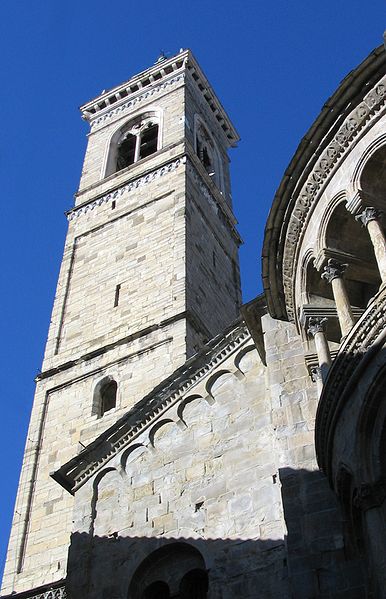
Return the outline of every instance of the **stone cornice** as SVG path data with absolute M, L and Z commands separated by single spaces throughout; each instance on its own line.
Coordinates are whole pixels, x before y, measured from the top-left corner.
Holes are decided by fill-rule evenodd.
M 124 102 L 113 108 L 103 111 L 99 117 L 92 120 L 90 118 L 90 127 L 92 132 L 93 132 L 99 129 L 115 117 L 119 116 L 119 117 L 123 116 L 132 111 L 134 107 L 141 104 L 145 100 L 152 98 L 156 99 L 156 97 L 160 92 L 164 92 L 169 87 L 173 87 L 177 84 L 183 82 L 185 78 L 185 72 L 181 72 L 166 79 L 161 83 L 153 86 L 145 91 L 136 95 L 129 100 Z
M 383 46 L 376 49 L 362 64 L 349 74 L 323 108 L 322 112 L 302 140 L 295 155 L 285 173 L 275 197 L 266 226 L 263 253 L 263 282 L 270 314 L 275 318 L 295 320 L 294 291 L 294 284 L 297 253 L 306 223 L 331 172 L 339 166 L 361 131 L 377 117 L 386 100 L 386 56 Z
M 330 476 L 332 448 L 335 428 L 338 418 L 350 396 L 353 388 L 357 383 L 363 370 L 376 352 L 381 348 L 385 340 L 386 334 L 385 328 L 386 322 L 386 288 L 382 288 L 375 297 L 372 302 L 346 338 L 330 368 L 318 406 L 315 429 L 316 449 L 319 466 Z
M 81 106 L 82 117 L 90 122 L 90 126 L 92 131 L 104 125 L 105 123 L 118 115 L 123 115 L 132 110 L 135 105 L 158 95 L 162 91 L 183 81 L 188 71 L 198 91 L 202 96 L 204 101 L 213 113 L 229 145 L 233 146 L 239 141 L 239 136 L 220 102 L 213 91 L 205 75 L 190 50 L 181 50 L 180 53 L 170 58 L 165 58 L 158 61 L 151 67 L 112 89 L 102 93 L 101 95 Z
M 182 400 L 185 395 L 213 370 L 238 349 L 250 338 L 249 333 L 245 325 L 239 323 L 232 326 L 222 335 L 216 337 L 198 354 L 194 356 L 133 407 L 130 411 L 100 436 L 77 456 L 72 459 L 51 475 L 54 479 L 72 494 L 79 488 L 94 474 L 137 437 L 146 429 L 162 417 L 163 413 Z

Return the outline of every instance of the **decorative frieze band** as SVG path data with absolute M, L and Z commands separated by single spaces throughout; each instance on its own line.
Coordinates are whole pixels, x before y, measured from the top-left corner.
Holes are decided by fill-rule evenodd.
M 41 593 L 35 594 L 30 596 L 29 595 L 27 599 L 67 599 L 67 596 L 66 591 L 64 586 L 58 588 L 45 591 Z M 14 596 L 17 598 L 17 595 Z
M 148 89 L 143 93 L 113 109 L 110 110 L 96 119 L 90 121 L 90 126 L 92 131 L 96 130 L 98 126 L 103 124 L 117 115 L 122 116 L 128 111 L 145 100 L 185 79 L 185 73 L 183 72 Z
M 283 283 L 288 318 L 293 321 L 295 317 L 294 298 L 294 269 L 296 264 L 295 255 L 300 245 L 300 240 L 306 220 L 317 198 L 318 194 L 328 175 L 347 151 L 360 131 L 381 108 L 385 104 L 386 94 L 386 76 L 384 76 L 370 92 L 365 96 L 363 100 L 347 117 L 313 168 L 311 173 L 296 198 L 289 222 L 286 236 L 287 242 L 285 246 L 283 260 Z
M 100 197 L 78 208 L 74 208 L 67 213 L 67 217 L 69 221 L 73 220 L 79 216 L 88 212 L 99 206 L 114 200 L 125 194 L 144 186 L 167 174 L 176 170 L 181 164 L 185 164 L 186 160 L 186 157 L 181 157 L 143 176 L 133 180 L 119 188 Z

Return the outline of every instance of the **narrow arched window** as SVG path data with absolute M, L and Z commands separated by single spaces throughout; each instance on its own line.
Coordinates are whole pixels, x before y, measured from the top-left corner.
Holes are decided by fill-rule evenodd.
M 113 149 L 115 146 L 115 165 L 111 164 L 111 157 L 109 160 L 110 165 L 107 169 L 107 174 L 113 172 L 117 172 L 135 163 L 139 160 L 151 155 L 157 151 L 159 146 L 159 126 L 156 118 L 148 115 L 144 115 L 127 124 L 119 133 L 118 140 L 113 143 Z M 112 152 L 114 155 L 114 148 Z
M 99 411 L 101 417 L 107 412 L 111 410 L 116 407 L 117 391 L 117 384 L 115 380 L 110 380 L 103 384 L 100 390 L 100 409 Z
M 195 147 L 197 156 L 208 174 L 221 192 L 223 187 L 222 178 L 221 159 L 215 142 L 212 136 L 208 132 L 200 118 L 196 114 L 195 131 Z

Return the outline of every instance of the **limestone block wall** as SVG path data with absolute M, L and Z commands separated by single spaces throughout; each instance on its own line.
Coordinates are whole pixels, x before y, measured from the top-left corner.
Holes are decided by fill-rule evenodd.
M 175 169 L 156 180 L 133 190 L 124 191 L 112 204 L 113 200 L 74 217 L 70 222 L 64 255 L 51 322 L 43 369 L 51 368 L 67 360 L 74 360 L 78 356 L 148 328 L 185 310 L 184 283 L 185 224 L 184 209 L 185 166 L 179 163 Z M 119 297 L 117 298 L 117 285 L 119 285 Z
M 119 345 L 104 354 L 84 361 L 68 369 L 38 382 L 31 418 L 11 533 L 3 583 L 3 592 L 21 591 L 60 579 L 66 576 L 67 555 L 73 516 L 73 497 L 50 478 L 50 474 L 91 442 L 153 388 L 156 382 L 174 370 L 174 363 L 185 356 L 186 323 L 182 320 L 129 343 Z M 118 382 L 117 407 L 100 418 L 95 411 L 94 396 L 96 385 L 106 376 L 110 376 Z
M 239 239 L 231 224 L 224 218 L 219 207 L 208 192 L 204 193 L 197 183 L 199 176 L 194 167 L 189 165 L 187 172 L 187 205 L 186 209 L 187 227 L 187 241 L 186 284 L 187 306 L 197 314 L 203 322 L 208 323 L 209 331 L 209 338 L 221 332 L 225 325 L 230 323 L 238 317 L 241 297 L 238 253 Z
M 302 342 L 294 325 L 274 320 L 267 315 L 262 318 L 267 364 L 267 382 L 270 392 L 272 426 L 275 433 L 276 458 L 281 487 L 283 515 L 286 529 L 287 566 L 291 592 L 289 596 L 298 599 L 308 599 L 312 597 L 366 597 L 364 563 L 356 557 L 351 556 L 345 534 L 345 520 L 336 496 L 330 488 L 326 477 L 317 468 L 314 440 L 315 417 L 318 400 L 316 390 L 316 384 L 312 382 L 305 365 Z
M 68 588 L 72 598 L 100 598 L 109 593 L 117 597 L 126 597 L 132 575 L 145 557 L 164 542 L 179 541 L 194 545 L 202 554 L 209 572 L 210 597 L 230 598 L 240 594 L 255 599 L 257 587 L 265 597 L 287 596 L 287 581 L 283 562 L 285 558 L 284 529 L 281 502 L 280 484 L 275 461 L 275 438 L 271 424 L 271 406 L 266 387 L 265 370 L 252 345 L 252 350 L 240 356 L 236 370 L 234 355 L 195 388 L 194 392 L 183 399 L 176 410 L 138 438 L 132 446 L 111 461 L 106 468 L 91 479 L 76 493 L 74 516 L 75 522 L 70 555 Z

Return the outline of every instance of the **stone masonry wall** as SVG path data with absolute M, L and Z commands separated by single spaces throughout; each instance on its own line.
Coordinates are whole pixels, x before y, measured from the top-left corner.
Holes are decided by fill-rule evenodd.
M 275 440 L 272 432 L 269 396 L 266 389 L 264 368 L 254 349 L 235 361 L 233 356 L 219 366 L 215 375 L 201 381 L 192 394 L 181 402 L 177 414 L 166 417 L 155 427 L 138 438 L 133 446 L 109 463 L 107 468 L 85 484 L 76 494 L 75 525 L 70 552 L 68 588 L 73 599 L 95 599 L 110 596 L 125 598 L 132 575 L 145 557 L 164 543 L 179 541 L 194 545 L 202 554 L 209 572 L 210 597 L 229 599 L 241 594 L 251 599 L 256 597 L 256 588 L 263 597 L 287 596 L 284 533 L 280 488 L 275 461 Z

